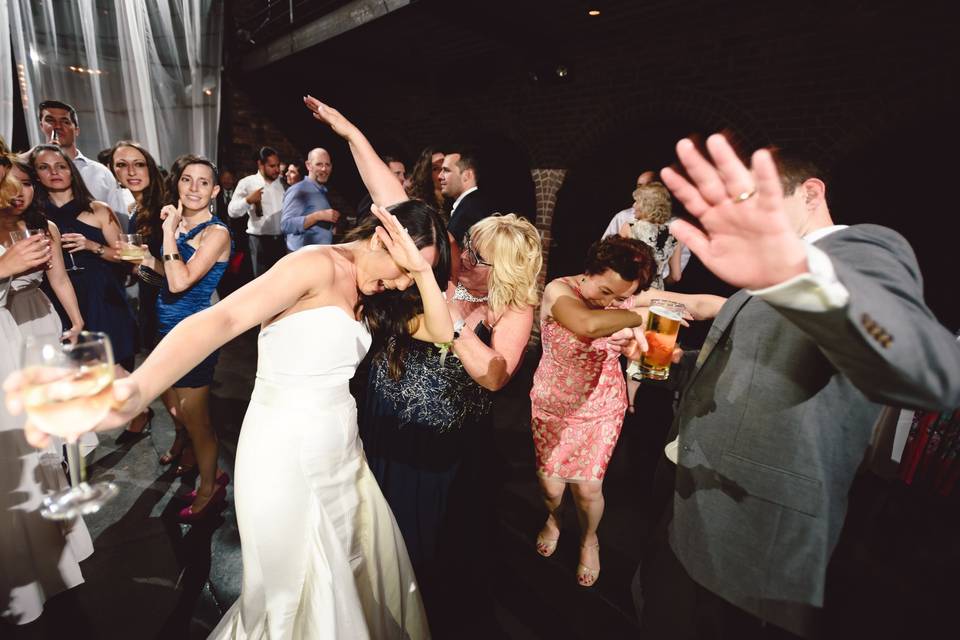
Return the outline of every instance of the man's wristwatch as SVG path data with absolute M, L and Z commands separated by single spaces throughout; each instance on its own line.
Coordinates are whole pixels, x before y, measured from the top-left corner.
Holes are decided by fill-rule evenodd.
M 455 340 L 459 339 L 462 333 L 465 326 L 465 320 L 461 318 L 455 321 L 453 327 L 453 339 Z

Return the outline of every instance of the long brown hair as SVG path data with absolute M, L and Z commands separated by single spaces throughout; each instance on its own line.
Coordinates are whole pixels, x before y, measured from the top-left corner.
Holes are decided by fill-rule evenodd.
M 372 295 L 361 294 L 358 304 L 361 318 L 373 337 L 372 351 L 387 359 L 390 376 L 397 380 L 402 374 L 402 360 L 411 342 L 410 326 L 413 319 L 423 311 L 422 301 L 416 287 L 412 286 L 403 291 L 386 291 Z M 391 206 L 389 210 L 408 231 L 418 249 L 433 246 L 437 249 L 438 258 L 433 270 L 436 280 L 442 288 L 449 279 L 450 267 L 450 249 L 446 226 L 435 209 L 418 200 L 410 200 Z M 376 216 L 366 216 L 345 238 L 346 242 L 366 239 L 375 234 L 375 228 L 382 224 Z
M 42 144 L 34 147 L 28 155 L 28 163 L 36 170 L 36 161 L 40 153 L 48 151 L 57 153 L 66 163 L 71 173 L 70 186 L 72 197 L 80 206 L 81 211 L 92 211 L 92 203 L 94 199 L 83 181 L 79 171 L 72 159 L 67 156 L 59 146 L 54 144 Z M 39 179 L 36 181 L 35 198 L 38 202 L 38 206 L 45 211 L 49 200 L 49 192 Z
M 167 196 L 163 177 L 155 160 L 152 156 L 143 146 L 136 142 L 128 140 L 120 140 L 111 148 L 109 155 L 109 168 L 116 178 L 116 169 L 114 165 L 114 157 L 119 148 L 128 147 L 136 150 L 143 155 L 148 169 L 149 184 L 142 194 L 141 201 L 137 204 L 135 214 L 136 230 L 144 239 L 162 234 L 162 221 L 160 217 L 160 212 L 166 201 Z

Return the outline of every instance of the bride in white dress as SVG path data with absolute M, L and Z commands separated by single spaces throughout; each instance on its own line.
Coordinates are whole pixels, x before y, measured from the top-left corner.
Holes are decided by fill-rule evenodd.
M 436 211 L 421 202 L 407 200 L 402 187 L 359 132 L 335 111 L 312 100 L 307 106 L 348 140 L 375 203 L 386 205 L 399 202 L 390 213 L 376 206 L 344 245 L 306 247 L 284 257 L 268 272 L 214 306 L 181 322 L 130 377 L 113 383 L 117 408 L 99 428 L 111 428 L 128 420 L 215 349 L 254 326 L 261 325 L 257 378 L 237 449 L 235 496 L 243 559 L 242 595 L 213 632 L 211 638 L 303 639 L 428 638 L 429 632 L 416 582 L 399 529 L 367 465 L 357 431 L 356 407 L 346 385 L 374 339 L 384 340 L 383 327 L 392 324 L 388 316 L 373 317 L 368 297 L 390 289 L 402 290 L 416 283 L 424 311 L 396 328 L 416 339 L 442 343 L 453 339 L 453 325 L 433 269 L 442 274 L 450 267 L 446 228 Z M 16 375 L 6 382 L 10 407 L 19 410 Z M 44 435 L 31 428 L 27 432 L 35 446 L 43 443 Z

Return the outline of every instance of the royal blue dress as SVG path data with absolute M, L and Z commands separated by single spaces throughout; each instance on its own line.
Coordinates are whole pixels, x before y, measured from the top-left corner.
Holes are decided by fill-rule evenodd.
M 156 303 L 159 336 L 160 340 L 180 322 L 191 315 L 204 310 L 210 306 L 211 297 L 228 266 L 229 260 L 216 262 L 202 278 L 186 291 L 173 294 L 165 282 Z M 211 384 L 215 367 L 219 353 L 217 349 L 173 385 L 174 388 L 197 388 Z M 197 250 L 188 243 L 206 228 L 212 225 L 221 226 L 229 231 L 229 227 L 214 215 L 209 221 L 200 224 L 177 238 L 177 248 L 185 264 Z
M 108 262 L 91 251 L 80 251 L 72 254 L 74 263 L 83 270 L 67 272 L 74 287 L 85 330 L 104 332 L 110 337 L 115 361 L 131 369 L 136 349 L 136 329 L 134 316 L 128 302 L 122 282 L 128 269 L 127 265 Z M 101 229 L 82 222 L 78 217 L 84 210 L 77 200 L 72 200 L 60 207 L 48 201 L 45 208 L 46 217 L 56 224 L 61 234 L 68 233 L 80 233 L 88 239 L 105 246 L 109 246 Z M 47 284 L 44 288 L 59 314 L 64 327 L 69 327 L 71 323 L 60 303 Z M 64 250 L 64 263 L 68 269 L 72 266 L 70 254 Z

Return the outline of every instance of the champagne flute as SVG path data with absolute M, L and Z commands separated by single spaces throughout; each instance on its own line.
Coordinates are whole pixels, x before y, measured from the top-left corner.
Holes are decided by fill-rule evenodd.
M 10 238 L 12 243 L 14 243 L 38 235 L 47 235 L 47 231 L 42 229 L 34 229 L 28 228 L 24 230 L 15 230 L 10 232 Z M 48 261 L 44 268 L 49 270 L 52 266 L 52 262 Z
M 81 332 L 74 341 L 63 343 L 58 335 L 26 336 L 23 347 L 23 402 L 30 422 L 45 433 L 66 438 L 71 487 L 44 497 L 41 515 L 50 520 L 64 520 L 95 512 L 118 493 L 117 485 L 109 482 L 88 484 L 78 442 L 81 434 L 94 428 L 109 413 L 112 402 L 112 385 L 114 377 L 114 363 L 111 343 L 107 335 L 99 332 Z

